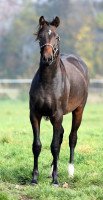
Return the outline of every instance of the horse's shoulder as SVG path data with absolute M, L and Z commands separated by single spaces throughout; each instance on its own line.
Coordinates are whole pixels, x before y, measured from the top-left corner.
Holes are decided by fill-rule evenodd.
M 68 55 L 64 54 L 61 54 L 61 59 L 64 64 L 65 60 L 73 65 L 83 74 L 85 75 L 83 76 L 86 76 L 88 72 L 87 73 L 88 69 L 87 71 L 87 66 L 83 60 L 78 56 L 76 56 L 72 54 Z

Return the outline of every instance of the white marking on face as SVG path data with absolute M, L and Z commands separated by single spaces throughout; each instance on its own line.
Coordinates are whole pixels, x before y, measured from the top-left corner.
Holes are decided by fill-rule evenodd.
M 69 163 L 68 170 L 69 177 L 73 178 L 74 174 L 74 165 Z
M 48 34 L 51 35 L 52 31 L 50 30 L 49 29 Z

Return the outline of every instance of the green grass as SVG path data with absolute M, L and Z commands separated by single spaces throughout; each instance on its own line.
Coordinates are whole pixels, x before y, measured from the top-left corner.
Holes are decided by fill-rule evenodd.
M 39 179 L 39 183 L 36 187 L 30 186 L 31 177 L 31 173 L 33 166 L 33 157 L 31 148 L 32 144 L 32 131 L 31 126 L 29 120 L 29 116 L 28 101 L 21 101 L 1 100 L 0 103 L 0 170 L 0 200 L 64 200 L 103 200 L 103 104 L 87 104 L 84 114 L 82 123 L 78 133 L 78 142 L 75 151 L 75 175 L 73 179 L 69 179 L 68 176 L 67 169 L 69 157 L 68 136 L 70 131 L 71 123 L 71 114 L 65 116 L 63 124 L 65 131 L 65 133 L 60 155 L 59 166 L 59 179 L 60 185 L 58 188 L 54 188 L 51 184 L 51 179 L 47 178 L 50 171 L 50 166 L 52 159 L 50 149 L 50 145 L 52 137 L 52 127 L 49 121 L 42 120 L 41 129 L 42 152 L 41 152 L 39 160 L 39 170 L 40 174 Z M 63 188 L 63 184 L 68 182 L 68 188 Z

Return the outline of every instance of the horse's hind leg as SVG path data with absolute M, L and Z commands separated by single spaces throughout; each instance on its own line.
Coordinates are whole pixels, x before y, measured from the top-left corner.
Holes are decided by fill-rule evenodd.
M 70 154 L 70 159 L 69 163 L 68 172 L 70 177 L 73 177 L 74 173 L 74 151 L 77 141 L 77 132 L 79 127 L 81 123 L 83 111 L 83 107 L 78 107 L 77 109 L 72 112 L 72 126 L 71 131 L 69 137 Z

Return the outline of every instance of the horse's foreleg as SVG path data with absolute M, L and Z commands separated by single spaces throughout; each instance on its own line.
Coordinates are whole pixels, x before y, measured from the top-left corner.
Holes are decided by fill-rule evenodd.
M 59 155 L 61 146 L 63 139 L 64 129 L 61 125 L 60 133 L 59 144 L 58 154 L 58 158 L 59 160 Z M 53 165 L 53 161 L 51 165 L 52 167 Z
M 64 129 L 61 125 L 60 133 L 59 146 L 58 155 L 58 159 L 59 157 L 59 155 L 61 146 L 63 139 Z
M 57 165 L 58 157 L 60 149 L 60 135 L 61 131 L 60 133 L 61 129 L 61 125 L 62 121 L 61 119 L 57 121 L 53 121 L 55 122 L 51 124 L 53 124 L 53 137 L 51 145 L 51 150 L 53 157 L 53 170 L 52 174 L 53 180 L 53 184 L 58 184 L 57 175 Z
M 34 166 L 32 175 L 33 175 L 32 179 L 32 183 L 37 184 L 38 174 L 39 176 L 38 167 L 38 159 L 41 149 L 40 134 L 40 125 L 41 117 L 39 116 L 34 115 L 31 111 L 30 115 L 30 119 L 33 131 L 33 135 L 34 137 L 33 142 L 32 149 L 34 156 Z
M 59 143 L 58 154 L 58 158 L 59 160 L 59 155 L 61 146 L 63 139 L 64 129 L 61 125 L 60 134 Z M 51 169 L 49 177 L 52 177 L 53 167 L 53 160 L 51 164 Z
M 68 168 L 68 172 L 70 177 L 73 177 L 74 173 L 74 151 L 77 141 L 77 132 L 81 123 L 83 110 L 83 107 L 78 107 L 77 109 L 72 112 L 72 126 L 69 138 L 70 154 L 70 159 Z

